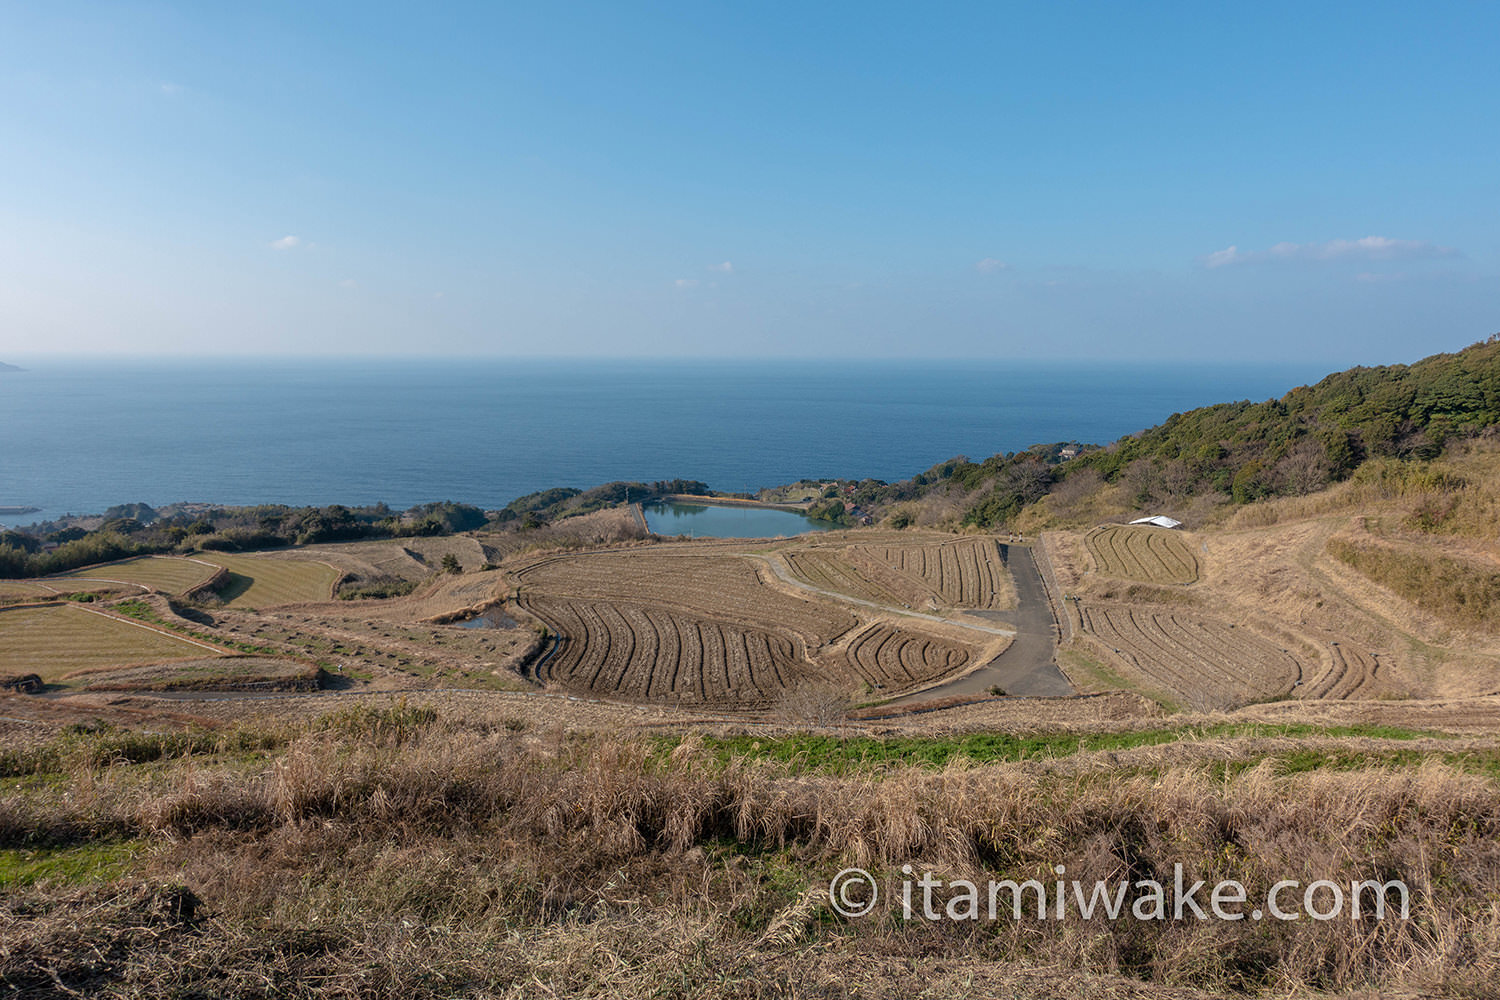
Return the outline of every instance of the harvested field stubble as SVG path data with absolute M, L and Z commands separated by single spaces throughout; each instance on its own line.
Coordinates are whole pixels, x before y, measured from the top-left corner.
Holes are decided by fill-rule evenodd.
M 925 543 L 859 544 L 834 547 L 819 545 L 785 550 L 783 554 L 794 575 L 813 586 L 881 604 L 984 609 L 1014 608 L 1016 594 L 998 542 L 991 538 L 966 538 L 957 540 Z
M 1154 527 L 1122 525 L 1107 525 L 1094 529 L 1085 536 L 1085 544 L 1100 574 L 1151 583 L 1174 584 L 1191 584 L 1199 578 L 1199 567 L 1197 558 L 1182 536 L 1173 529 Z
M 572 600 L 527 594 L 519 605 L 548 625 L 558 636 L 557 648 L 538 666 L 537 681 L 632 700 L 731 704 L 743 707 L 762 707 L 808 674 L 809 664 L 799 646 L 785 635 L 647 606 L 617 602 Z
M 537 681 L 571 690 L 631 700 L 763 709 L 777 705 L 789 692 L 811 685 L 826 689 L 845 701 L 859 689 L 892 693 L 917 688 L 970 665 L 978 654 L 973 645 L 901 623 L 862 623 L 843 606 L 831 600 L 805 598 L 784 583 L 771 587 L 747 558 L 717 550 L 694 552 L 679 549 L 660 552 L 645 550 L 550 557 L 514 571 L 520 593 L 516 604 L 555 633 L 559 641 L 532 666 Z
M 969 663 L 973 655 L 968 648 L 909 629 L 899 629 L 889 625 L 874 624 L 859 633 L 849 644 L 847 656 L 854 672 L 876 690 L 897 689 L 927 682 L 958 670 Z
M 230 572 L 229 580 L 220 590 L 220 595 L 226 605 L 232 607 L 269 607 L 293 603 L 330 600 L 339 571 L 323 563 L 299 559 L 278 558 L 273 556 L 243 555 L 214 552 L 201 556 L 204 560 L 223 567 Z
M 1249 630 L 1217 619 L 1168 608 L 1128 605 L 1080 604 L 1083 630 L 1095 637 L 1149 687 L 1178 696 L 1186 706 L 1202 710 L 1227 707 L 1286 694 L 1304 676 L 1302 666 L 1292 653 L 1274 646 Z
M 645 549 L 547 557 L 513 571 L 523 594 L 540 593 L 551 595 L 665 607 L 704 617 L 764 629 L 796 632 L 811 647 L 818 647 L 847 632 L 856 622 L 850 613 L 827 602 L 792 595 L 763 583 L 755 567 L 741 556 L 708 550 L 700 554 L 679 549 L 662 551 Z
M 174 594 L 184 593 L 212 579 L 218 570 L 217 565 L 208 565 L 206 560 L 152 555 L 80 569 L 53 579 L 52 586 L 67 587 L 64 581 L 77 579 L 81 581 L 93 579 L 119 581 L 136 584 Z
M 0 673 L 36 673 L 49 682 L 80 669 L 148 663 L 172 659 L 202 658 L 206 651 L 199 645 L 119 619 L 74 606 L 61 604 L 0 610 Z

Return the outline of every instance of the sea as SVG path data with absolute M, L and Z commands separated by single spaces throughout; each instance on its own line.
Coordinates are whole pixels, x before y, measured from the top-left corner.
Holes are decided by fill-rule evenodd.
M 0 516 L 0 525 L 27 524 L 137 501 L 159 506 L 182 500 L 221 504 L 388 504 L 398 510 L 429 501 L 454 500 L 494 509 L 530 492 L 554 486 L 586 487 L 614 480 L 697 479 L 720 491 L 748 491 L 806 478 L 904 479 L 958 454 L 974 459 L 1058 440 L 1102 444 L 1161 422 L 1173 413 L 1216 402 L 1269 399 L 1326 374 L 1316 366 L 1289 364 L 1204 366 L 1149 359 L 1129 363 L 872 360 L 659 361 L 498 359 L 412 360 L 211 360 L 7 358 L 26 370 L 0 373 L 0 506 L 32 506 L 37 512 Z

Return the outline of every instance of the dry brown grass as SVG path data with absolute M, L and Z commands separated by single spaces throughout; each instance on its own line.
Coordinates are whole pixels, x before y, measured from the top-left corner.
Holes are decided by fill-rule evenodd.
M 10 892 L 0 904 L 0 981 L 12 989 L 131 996 L 734 996 L 971 995 L 975 988 L 1025 995 L 1175 996 L 1194 989 L 1303 995 L 1364 989 L 1383 995 L 1485 994 L 1500 954 L 1500 790 L 1491 778 L 1436 759 L 1287 774 L 1297 743 L 1218 743 L 1065 761 L 895 769 L 846 777 L 748 759 L 722 760 L 693 738 L 676 745 L 453 723 L 406 705 L 382 712 L 341 712 L 307 728 L 225 736 L 173 760 L 113 735 L 69 738 L 63 771 L 0 799 L 0 845 L 49 842 L 61 848 L 129 837 L 147 845 L 130 878 L 90 889 L 48 883 Z M 1412 920 L 1347 922 L 903 922 L 888 896 L 874 919 L 841 921 L 818 894 L 835 871 L 854 863 L 891 876 L 905 863 L 943 879 L 1050 878 L 1056 864 L 1078 879 L 1162 878 L 1181 863 L 1191 880 L 1237 878 L 1259 896 L 1277 879 L 1403 878 L 1412 889 Z M 56 758 L 43 748 L 8 762 L 11 773 Z M 1364 741 L 1350 751 L 1378 757 L 1402 741 Z
M 61 680 L 86 691 L 249 691 L 307 691 L 318 689 L 319 674 L 316 667 L 290 660 L 248 656 L 222 656 L 208 659 L 183 660 L 126 667 L 100 667 L 76 670 L 62 676 Z

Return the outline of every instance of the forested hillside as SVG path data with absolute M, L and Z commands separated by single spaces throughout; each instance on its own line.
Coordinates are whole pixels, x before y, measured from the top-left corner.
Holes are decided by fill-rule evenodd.
M 877 499 L 889 505 L 944 494 L 969 494 L 972 498 L 961 515 L 966 524 L 1001 527 L 1026 507 L 1073 479 L 1077 488 L 1100 483 L 1122 484 L 1137 502 L 1168 502 L 1215 494 L 1239 504 L 1269 497 L 1310 493 L 1347 478 L 1368 458 L 1423 460 L 1437 458 L 1451 441 L 1492 433 L 1500 422 L 1500 334 L 1459 352 L 1434 355 L 1411 365 L 1352 368 L 1269 401 L 1223 403 L 1173 415 L 1158 426 L 1064 460 L 1055 444 L 992 457 L 978 464 L 957 458 L 907 482 L 887 487 Z

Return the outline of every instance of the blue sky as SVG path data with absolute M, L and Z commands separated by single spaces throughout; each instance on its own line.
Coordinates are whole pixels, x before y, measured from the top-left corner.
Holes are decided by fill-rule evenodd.
M 1188 360 L 1312 359 L 1335 366 L 1410 360 L 1500 331 L 1500 6 L 1483 4 L 762 4 L 0 3 L 0 359 L 42 352 L 487 355 L 1129 357 L 1160 350 Z

